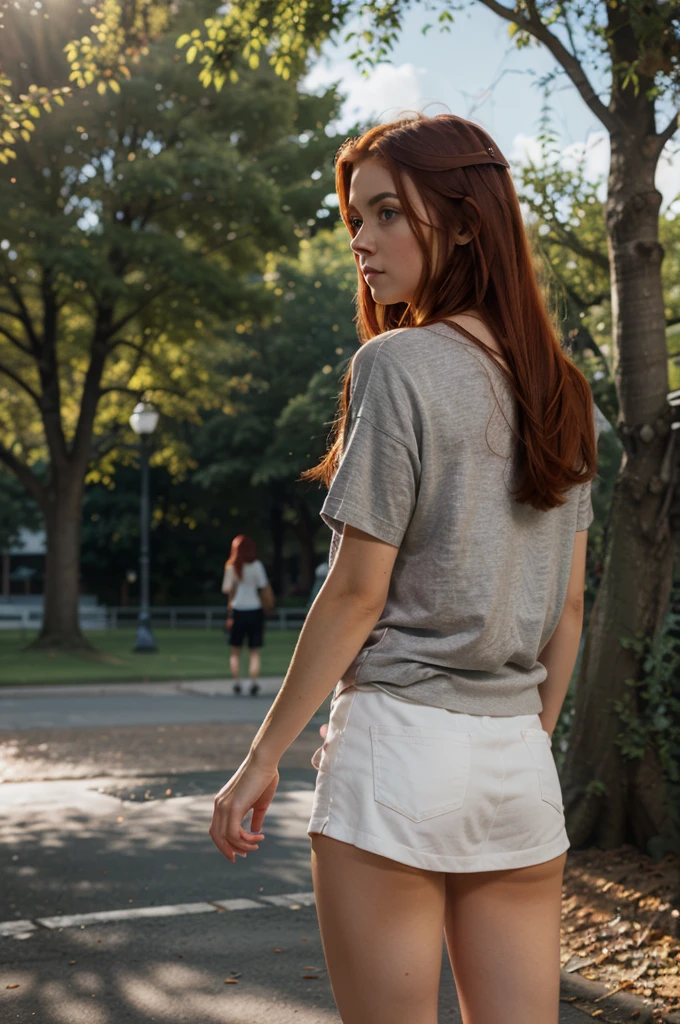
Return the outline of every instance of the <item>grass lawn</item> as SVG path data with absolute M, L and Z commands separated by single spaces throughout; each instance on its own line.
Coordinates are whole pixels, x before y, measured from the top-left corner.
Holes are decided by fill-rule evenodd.
M 0 631 L 0 685 L 160 681 L 230 678 L 228 659 L 229 649 L 222 631 L 190 629 L 181 630 L 159 629 L 153 631 L 159 651 L 155 654 L 136 654 L 132 652 L 136 634 L 134 628 L 106 631 L 88 631 L 85 636 L 99 650 L 95 656 L 25 651 L 34 634 L 17 631 Z M 262 649 L 261 675 L 285 675 L 298 635 L 296 630 L 279 631 L 269 630 L 265 635 L 265 645 Z M 247 649 L 244 645 L 241 657 L 242 678 L 247 676 Z

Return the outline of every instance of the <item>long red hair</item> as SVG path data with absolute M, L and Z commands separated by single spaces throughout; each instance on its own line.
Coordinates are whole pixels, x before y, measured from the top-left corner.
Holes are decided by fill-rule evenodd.
M 411 303 L 377 304 L 360 271 L 356 253 L 358 284 L 356 321 L 361 344 L 393 328 L 426 326 L 474 309 L 482 317 L 498 342 L 508 369 L 503 368 L 517 399 L 518 415 L 517 460 L 519 485 L 513 498 L 543 511 L 563 505 L 567 489 L 594 478 L 598 466 L 591 391 L 586 377 L 563 350 L 539 286 L 515 188 L 505 159 L 491 137 L 480 126 L 451 114 L 426 115 L 417 113 L 346 139 L 335 157 L 335 182 L 342 218 L 351 235 L 355 234 L 347 210 L 353 166 L 368 157 L 380 159 L 393 177 L 395 189 L 423 253 L 423 273 Z M 351 388 L 351 364 L 345 375 L 330 447 L 320 464 L 301 473 L 301 479 L 320 479 L 329 485 L 341 457 Z M 438 250 L 451 255 L 438 266 L 403 184 L 408 175 L 436 226 Z M 467 245 L 453 245 L 455 230 L 470 232 L 472 239 Z M 491 351 L 479 339 L 473 339 L 483 351 Z M 466 154 L 470 154 L 470 166 L 461 166 Z M 488 162 L 472 161 L 481 154 Z
M 236 536 L 231 543 L 230 556 L 225 564 L 233 566 L 239 580 L 242 580 L 242 568 L 244 564 L 248 564 L 254 562 L 257 558 L 257 552 L 256 545 L 253 539 L 246 535 L 242 534 Z

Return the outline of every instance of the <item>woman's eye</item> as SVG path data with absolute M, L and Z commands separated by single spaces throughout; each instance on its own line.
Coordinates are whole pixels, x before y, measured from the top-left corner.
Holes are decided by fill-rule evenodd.
M 350 225 L 354 231 L 357 231 L 361 228 L 362 224 L 361 218 L 354 217 L 349 220 Z M 398 215 L 399 211 L 389 208 L 382 208 L 378 214 L 378 218 L 381 219 L 383 214 Z M 392 215 L 382 221 L 384 223 L 393 219 Z

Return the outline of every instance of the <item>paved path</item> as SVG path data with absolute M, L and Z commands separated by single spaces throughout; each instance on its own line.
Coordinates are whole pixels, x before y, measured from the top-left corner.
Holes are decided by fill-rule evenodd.
M 247 695 L 237 696 L 232 694 L 232 684 L 221 680 L 178 683 L 121 684 L 48 687 L 0 688 L 0 730 L 14 732 L 35 728 L 132 725 L 214 722 L 261 722 L 279 690 L 282 677 L 268 677 L 261 680 L 261 692 L 255 697 Z
M 157 1021 L 170 1024 L 339 1024 L 323 956 L 309 871 L 309 838 L 305 834 L 314 782 L 313 770 L 283 770 L 280 787 L 266 820 L 266 839 L 257 854 L 230 864 L 219 855 L 206 836 L 214 791 L 223 779 L 220 773 L 202 773 L 153 781 L 109 779 L 3 785 L 4 814 L 0 837 L 4 855 L 0 872 L 0 935 L 12 921 L 14 934 L 0 937 L 0 1020 L 5 1024 L 116 1024 Z M 443 943 L 439 1024 L 461 1024 L 451 972 Z M 561 1003 L 560 1024 L 585 1024 L 585 1014 L 567 1003 Z M 163 917 L 134 916 L 140 908 L 162 908 Z M 119 910 L 123 920 L 101 920 Z M 94 914 L 94 920 L 73 917 Z
M 214 794 L 240 762 L 281 681 L 273 680 L 268 697 L 230 697 L 221 683 L 125 685 L 109 687 L 0 691 L 0 777 L 6 780 L 0 789 L 0 1020 L 4 1024 L 277 1024 L 340 1024 L 325 966 L 312 892 L 307 825 L 316 775 L 308 760 L 319 744 L 318 719 L 303 731 L 282 760 L 280 785 L 265 822 L 265 839 L 258 852 L 232 865 L 216 851 L 207 834 Z M 443 942 L 439 1024 L 461 1024 L 451 970 Z M 563 1001 L 559 1024 L 585 1024 L 586 1014 Z

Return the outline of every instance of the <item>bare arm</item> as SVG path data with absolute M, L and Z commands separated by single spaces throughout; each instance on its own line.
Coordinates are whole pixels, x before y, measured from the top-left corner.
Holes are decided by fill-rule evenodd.
M 331 569 L 307 616 L 281 689 L 251 745 L 252 760 L 275 768 L 283 754 L 307 724 L 351 664 L 382 613 L 398 548 L 346 524 L 338 552 Z
M 557 626 L 549 641 L 540 653 L 537 659 L 547 668 L 547 678 L 540 685 L 540 693 L 543 707 L 540 716 L 543 728 L 552 735 L 560 713 L 577 659 L 583 624 L 587 530 L 575 533 L 571 572 L 564 607 Z

